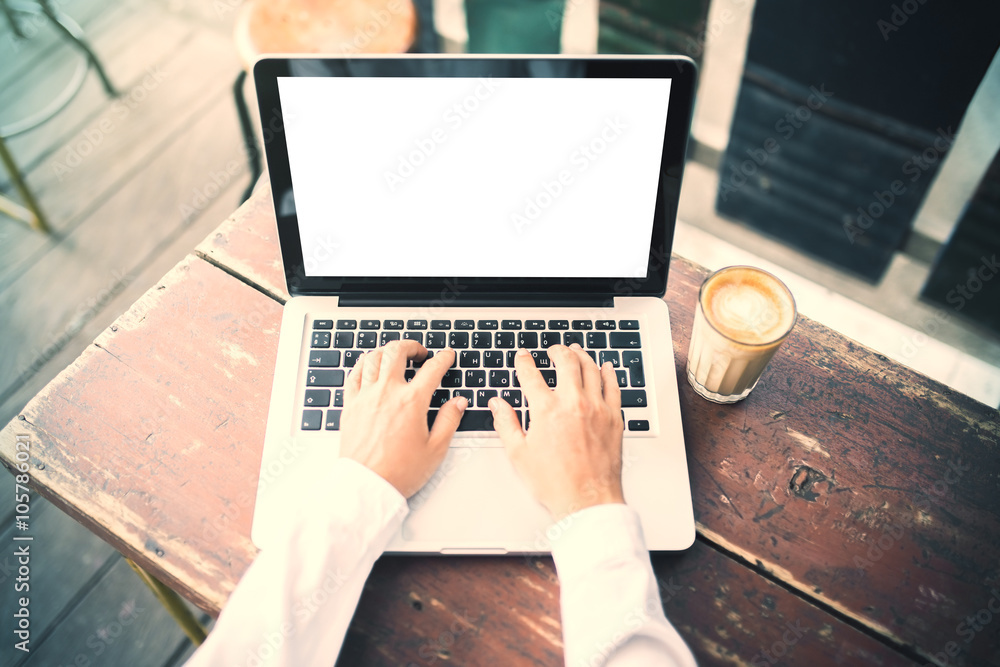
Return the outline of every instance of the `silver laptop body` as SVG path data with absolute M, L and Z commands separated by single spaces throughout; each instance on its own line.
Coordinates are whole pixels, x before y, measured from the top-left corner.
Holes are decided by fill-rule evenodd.
M 692 105 L 695 66 L 686 58 L 385 56 L 360 58 L 276 57 L 257 62 L 255 77 L 285 274 L 291 299 L 285 304 L 253 522 L 252 540 L 263 549 L 289 520 L 288 508 L 338 457 L 342 383 L 358 353 L 401 337 L 418 339 L 432 349 L 455 346 L 458 365 L 435 396 L 443 400 L 459 392 L 473 400 L 443 463 L 426 487 L 408 501 L 412 510 L 389 552 L 478 554 L 545 553 L 556 526 L 514 472 L 487 415 L 485 400 L 499 394 L 528 419 L 509 356 L 522 345 L 530 348 L 551 383 L 555 373 L 545 365 L 547 344 L 579 342 L 598 360 L 616 361 L 626 407 L 622 474 L 627 503 L 639 513 L 650 550 L 680 550 L 692 545 L 695 533 L 668 309 L 663 299 Z

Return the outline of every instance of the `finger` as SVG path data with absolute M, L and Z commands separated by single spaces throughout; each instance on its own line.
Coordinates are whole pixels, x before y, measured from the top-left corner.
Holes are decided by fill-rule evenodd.
M 550 390 L 528 351 L 522 347 L 515 356 L 515 368 L 518 380 L 530 402 L 540 406 L 542 401 L 550 395 Z
M 579 345 L 574 343 L 569 349 L 576 354 L 579 361 L 584 392 L 596 399 L 602 399 L 602 382 L 601 369 L 589 354 L 585 351 Z
M 455 351 L 450 348 L 444 348 L 438 352 L 418 370 L 410 385 L 416 387 L 417 391 L 424 393 L 429 397 L 440 384 L 444 375 L 455 361 Z
M 614 410 L 620 412 L 621 408 L 621 394 L 614 368 L 610 362 L 606 362 L 601 368 L 600 372 L 603 383 L 603 397 L 606 403 Z
M 379 348 L 367 353 L 364 367 L 362 370 L 362 384 L 368 384 L 374 383 L 380 375 L 380 370 L 382 354 L 382 349 Z
M 420 343 L 410 340 L 403 341 L 392 341 L 382 348 L 382 359 L 379 377 L 386 378 L 397 378 L 402 380 L 407 363 L 411 359 L 423 359 L 426 355 L 427 350 Z
M 354 366 L 350 371 L 345 382 L 345 398 L 351 399 L 359 393 L 360 389 L 365 357 L 365 353 L 362 353 L 357 359 Z
M 557 387 L 580 391 L 584 385 L 579 360 L 576 354 L 567 347 L 560 345 L 555 345 L 548 348 L 548 354 L 555 367 L 557 378 Z
M 495 397 L 489 400 L 489 407 L 493 414 L 494 428 L 503 443 L 509 458 L 513 459 L 518 456 L 521 449 L 525 444 L 525 434 L 514 410 L 507 402 L 499 398 Z
M 462 397 L 454 397 L 441 407 L 434 421 L 429 438 L 429 442 L 433 451 L 445 450 L 452 439 L 458 427 L 462 417 L 468 405 L 468 401 Z

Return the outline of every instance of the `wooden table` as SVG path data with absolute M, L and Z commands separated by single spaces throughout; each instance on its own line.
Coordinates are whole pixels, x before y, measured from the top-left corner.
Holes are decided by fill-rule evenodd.
M 750 398 L 734 406 L 716 406 L 694 395 L 683 376 L 696 291 L 706 271 L 674 256 L 668 291 L 698 534 L 694 547 L 680 554 L 653 554 L 666 611 L 703 665 L 913 664 L 1000 665 L 1000 613 L 1000 572 L 1000 420 L 998 412 L 895 363 L 804 317 Z M 217 613 L 256 552 L 249 536 L 284 290 L 269 191 L 265 187 L 92 344 L 79 359 L 42 391 L 0 435 L 0 456 L 11 467 L 18 437 L 29 442 L 33 488 L 173 588 L 210 613 Z M 426 665 L 448 661 L 463 665 L 562 664 L 557 580 L 549 557 L 384 557 L 374 568 L 347 638 L 341 665 Z

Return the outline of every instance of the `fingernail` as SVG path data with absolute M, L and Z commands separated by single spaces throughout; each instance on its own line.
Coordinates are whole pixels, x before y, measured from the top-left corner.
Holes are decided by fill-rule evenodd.
M 468 406 L 468 401 L 465 397 L 459 396 L 452 400 L 456 400 L 456 404 L 458 408 L 461 412 L 464 412 Z
M 581 349 L 583 348 L 578 343 L 574 343 L 570 345 L 570 348 Z
M 495 398 L 491 398 L 488 402 L 488 405 L 489 409 L 493 412 L 495 412 L 497 405 L 498 398 L 494 397 Z
M 523 348 L 520 348 L 517 353 L 520 356 L 530 356 L 530 354 L 527 349 Z

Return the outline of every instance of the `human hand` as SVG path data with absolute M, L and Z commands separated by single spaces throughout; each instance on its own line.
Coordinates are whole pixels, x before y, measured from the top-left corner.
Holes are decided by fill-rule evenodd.
M 415 341 L 396 341 L 361 355 L 345 383 L 345 406 L 341 419 L 341 456 L 355 460 L 377 473 L 396 488 L 403 496 L 409 498 L 428 481 L 443 459 L 467 405 L 465 398 L 455 397 L 442 406 L 431 429 L 427 427 L 427 415 L 432 394 L 455 359 L 454 350 L 444 348 L 419 368 L 414 378 L 408 383 L 403 379 L 407 361 L 425 359 L 428 350 Z
M 500 398 L 492 398 L 489 405 L 494 415 L 494 424 L 512 463 L 533 494 L 548 510 L 556 520 L 590 506 L 613 503 L 624 503 L 621 478 L 623 424 L 621 414 L 621 396 L 614 370 L 610 362 L 599 368 L 579 345 L 575 344 L 568 348 L 558 344 L 547 349 L 556 369 L 558 386 L 553 390 L 549 388 L 528 352 L 521 348 L 515 357 L 515 367 L 519 381 L 530 405 L 531 422 L 526 435 L 511 406 Z

